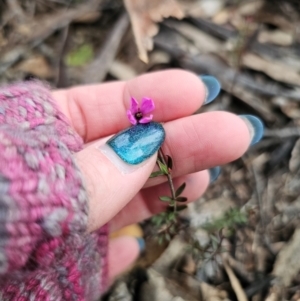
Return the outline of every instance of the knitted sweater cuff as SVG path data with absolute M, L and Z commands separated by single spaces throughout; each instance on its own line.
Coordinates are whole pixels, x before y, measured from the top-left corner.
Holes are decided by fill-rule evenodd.
M 81 173 L 77 167 L 72 154 L 82 148 L 82 140 L 71 127 L 67 119 L 58 109 L 47 86 L 37 82 L 17 84 L 0 89 L 0 252 L 0 285 L 4 300 L 16 300 L 20 297 L 37 300 L 85 300 L 93 300 L 105 289 L 107 278 L 106 258 L 107 248 L 107 226 L 91 234 L 86 233 L 88 209 L 88 201 Z M 33 298 L 38 291 L 42 299 Z

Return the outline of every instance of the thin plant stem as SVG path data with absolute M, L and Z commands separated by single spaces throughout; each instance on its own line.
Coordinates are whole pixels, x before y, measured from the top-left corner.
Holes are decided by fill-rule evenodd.
M 173 181 L 172 177 L 171 172 L 169 169 L 167 174 L 166 174 L 168 181 L 171 192 L 172 198 L 174 201 L 173 206 L 174 204 L 174 212 L 176 212 L 177 206 L 176 199 L 176 195 Z M 162 163 L 166 166 L 167 166 L 166 159 L 165 161 L 165 156 L 162 149 L 160 148 L 158 151 L 158 156 Z

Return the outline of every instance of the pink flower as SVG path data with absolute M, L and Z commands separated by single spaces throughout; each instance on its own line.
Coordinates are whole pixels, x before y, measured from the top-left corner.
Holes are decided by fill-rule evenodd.
M 131 100 L 131 107 L 127 112 L 127 116 L 131 124 L 135 125 L 139 123 L 148 123 L 152 120 L 153 116 L 151 113 L 149 116 L 144 116 L 147 114 L 151 112 L 155 109 L 155 106 L 153 100 L 149 98 L 143 97 L 142 102 L 140 108 L 139 105 L 136 99 L 132 97 Z

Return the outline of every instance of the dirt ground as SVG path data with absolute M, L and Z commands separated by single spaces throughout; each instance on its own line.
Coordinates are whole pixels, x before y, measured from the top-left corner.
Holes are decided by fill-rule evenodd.
M 217 99 L 197 113 L 215 110 L 224 110 L 240 114 L 254 114 L 262 119 L 266 127 L 263 140 L 250 149 L 244 157 L 223 167 L 220 177 L 199 200 L 180 213 L 181 229 L 177 235 L 171 235 L 166 242 L 159 243 L 155 238 L 156 229 L 151 220 L 142 224 L 147 244 L 145 253 L 132 269 L 118 279 L 103 299 L 107 301 L 189 301 L 200 300 L 215 301 L 222 300 L 255 301 L 300 300 L 300 195 L 300 0 L 135 0 L 86 0 L 0 0 L 0 83 L 37 78 L 48 81 L 55 88 L 67 87 L 78 84 L 130 79 L 142 73 L 171 68 L 180 68 L 200 74 L 209 74 L 218 78 L 222 85 L 222 90 Z

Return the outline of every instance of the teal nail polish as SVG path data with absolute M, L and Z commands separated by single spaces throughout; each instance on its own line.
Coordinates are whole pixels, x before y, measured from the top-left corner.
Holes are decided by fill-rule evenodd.
M 214 167 L 208 170 L 209 171 L 210 179 L 210 183 L 214 183 L 212 182 L 216 181 L 220 174 L 221 170 L 220 166 L 215 166 L 217 167 Z
M 245 120 L 248 126 L 250 132 L 251 138 L 251 144 L 249 145 L 253 145 L 260 141 L 262 139 L 264 132 L 264 125 L 262 121 L 257 117 L 252 115 L 240 115 L 241 118 Z
M 141 163 L 153 155 L 159 148 L 162 144 L 165 138 L 165 132 L 163 126 L 160 124 L 155 122 L 151 122 L 146 124 L 138 124 L 127 129 L 119 133 L 107 141 L 107 143 L 121 159 L 125 162 L 129 164 L 135 165 Z
M 140 253 L 144 251 L 146 246 L 145 241 L 143 238 L 139 237 L 140 238 L 136 238 L 139 246 Z
M 215 77 L 206 75 L 202 75 L 204 76 L 200 76 L 200 78 L 205 85 L 206 87 L 207 92 L 206 99 L 204 103 L 205 104 L 207 104 L 211 102 L 217 97 L 220 92 L 221 88 L 221 86 L 219 82 Z

